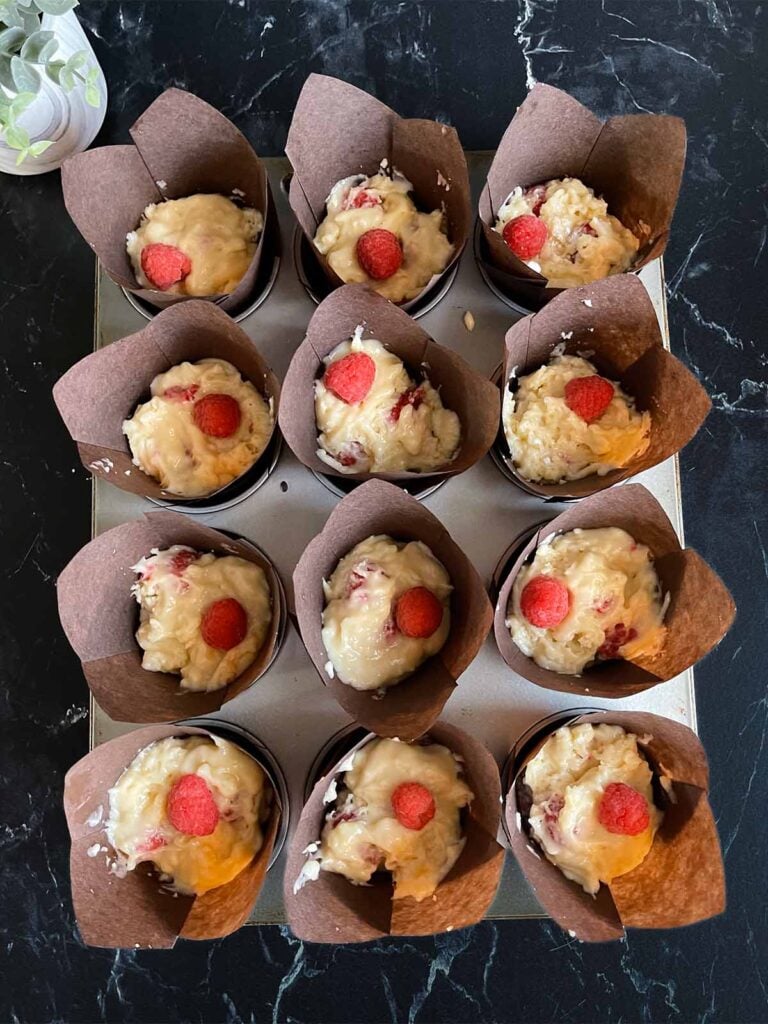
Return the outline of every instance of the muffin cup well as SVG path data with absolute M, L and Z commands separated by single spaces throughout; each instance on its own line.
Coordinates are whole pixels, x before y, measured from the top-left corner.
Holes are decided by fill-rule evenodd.
M 302 940 L 324 943 L 364 942 L 386 935 L 427 935 L 466 927 L 481 920 L 493 900 L 503 868 L 504 851 L 496 841 L 500 812 L 500 785 L 497 765 L 483 744 L 458 728 L 439 722 L 431 725 L 427 739 L 446 746 L 461 759 L 464 775 L 475 796 L 462 823 L 466 844 L 453 869 L 438 886 L 433 897 L 420 901 L 409 898 L 393 900 L 391 879 L 379 874 L 366 886 L 354 885 L 341 875 L 320 871 L 319 877 L 294 889 L 307 859 L 307 848 L 318 842 L 332 788 L 348 763 L 351 750 L 315 784 L 302 812 L 297 829 L 289 845 L 284 880 L 284 899 L 289 925 L 296 936 Z M 377 738 L 371 733 L 352 747 L 356 750 Z
M 669 928 L 692 924 L 717 915 L 725 909 L 725 885 L 723 865 L 716 826 L 708 798 L 708 763 L 701 742 L 688 727 L 657 715 L 640 712 L 593 711 L 550 726 L 550 732 L 564 724 L 573 725 L 582 723 L 618 725 L 637 736 L 640 749 L 665 785 L 655 787 L 655 797 L 664 811 L 664 818 L 648 855 L 637 868 L 601 887 L 594 899 L 549 862 L 527 831 L 527 812 L 530 806 L 530 794 L 523 783 L 523 770 L 547 737 L 535 744 L 514 767 L 512 786 L 505 795 L 505 827 L 514 856 L 542 907 L 561 927 L 582 941 L 601 942 L 623 938 L 625 928 Z
M 672 525 L 656 499 L 640 484 L 628 484 L 623 487 L 598 493 L 583 500 L 538 529 L 521 551 L 501 587 L 494 614 L 494 631 L 499 650 L 509 667 L 521 677 L 548 689 L 600 698 L 617 698 L 629 696 L 672 678 L 691 666 L 710 651 L 723 638 L 735 616 L 735 605 L 722 580 L 694 550 L 682 548 Z M 634 661 L 612 660 L 587 670 L 580 676 L 562 674 L 542 668 L 524 654 L 513 641 L 506 621 L 514 580 L 523 566 L 547 537 L 575 529 L 592 529 L 602 527 L 618 527 L 649 548 L 663 593 L 671 596 L 664 621 L 667 631 L 663 648 L 657 656 Z
M 442 273 L 433 277 L 416 297 L 402 305 L 408 310 L 446 274 L 458 259 L 467 241 L 471 227 L 470 190 L 465 156 L 455 129 L 434 121 L 403 118 L 369 94 L 341 80 L 312 73 L 306 80 L 296 105 L 287 138 L 286 152 L 294 171 L 289 188 L 289 202 L 313 254 L 334 289 L 343 283 L 313 243 L 318 226 L 324 218 L 327 197 L 337 182 L 355 174 L 374 175 L 384 158 L 411 182 L 417 205 L 426 210 L 444 209 L 449 239 L 454 247 L 453 256 Z
M 66 774 L 64 789 L 64 808 L 71 840 L 70 871 L 73 904 L 81 937 L 87 945 L 111 948 L 172 948 L 177 938 L 205 940 L 227 936 L 245 923 L 257 898 L 267 872 L 276 835 L 283 812 L 274 784 L 272 810 L 265 827 L 264 844 L 249 865 L 230 882 L 197 897 L 174 895 L 162 886 L 152 865 L 144 864 L 119 879 L 109 869 L 115 853 L 104 832 L 109 814 L 109 791 L 142 748 L 167 737 L 194 735 L 218 735 L 213 721 L 211 730 L 185 725 L 152 726 L 135 730 L 100 745 L 75 764 Z M 271 783 L 270 766 L 259 761 Z
M 581 355 L 593 362 L 600 374 L 617 381 L 636 402 L 637 410 L 650 412 L 651 422 L 649 447 L 627 465 L 600 476 L 594 474 L 578 480 L 559 483 L 532 482 L 521 476 L 511 459 L 502 424 L 504 464 L 524 490 L 548 500 L 578 499 L 605 489 L 659 463 L 683 448 L 694 436 L 712 407 L 709 397 L 695 376 L 676 358 L 664 349 L 655 309 L 642 282 L 633 275 L 617 275 L 586 286 L 565 290 L 542 310 L 515 323 L 506 334 L 502 388 L 513 388 L 519 379 L 545 365 L 558 345 L 569 355 Z
M 188 300 L 186 296 L 140 287 L 126 249 L 126 235 L 137 228 L 148 204 L 199 194 L 214 193 L 235 198 L 260 212 L 265 220 L 254 255 L 242 280 L 230 294 L 205 296 L 228 312 L 237 309 L 253 291 L 261 261 L 273 239 L 272 223 L 275 218 L 266 171 L 247 139 L 223 114 L 191 93 L 172 87 L 161 94 L 145 111 L 130 129 L 133 145 L 100 147 L 69 157 L 62 166 L 62 183 L 65 205 L 77 228 L 94 251 L 113 281 L 157 309 Z
M 319 675 L 339 704 L 351 717 L 378 735 L 415 740 L 432 726 L 457 683 L 458 678 L 476 656 L 489 630 L 494 615 L 480 576 L 437 518 L 417 501 L 392 484 L 375 480 L 363 484 L 337 505 L 320 534 L 311 541 L 303 553 L 293 574 L 295 609 L 302 640 Z M 446 569 L 454 589 L 451 596 L 451 626 L 448 638 L 442 649 L 401 682 L 387 689 L 382 698 L 374 691 L 360 691 L 327 674 L 325 666 L 329 659 L 321 636 L 324 601 L 322 581 L 329 578 L 340 560 L 360 541 L 380 533 L 401 541 L 421 540 Z
M 499 233 L 493 230 L 501 205 L 516 187 L 528 187 L 553 179 L 576 176 L 607 201 L 609 213 L 615 216 L 640 239 L 640 248 L 631 269 L 635 271 L 662 254 L 666 246 L 683 173 L 686 145 L 685 123 L 679 118 L 666 115 L 632 114 L 603 121 L 567 93 L 547 85 L 537 84 L 518 108 L 497 149 L 477 207 L 483 236 L 479 256 L 492 281 L 504 292 L 521 298 L 531 308 L 539 308 L 564 289 L 546 287 L 546 278 L 531 269 L 510 251 Z
M 490 381 L 475 371 L 460 356 L 435 342 L 408 314 L 364 285 L 344 285 L 332 293 L 318 306 L 309 323 L 305 339 L 292 358 L 283 386 L 280 414 L 280 428 L 286 441 L 298 459 L 313 472 L 356 480 L 372 479 L 399 480 L 454 475 L 468 469 L 484 456 L 495 439 L 499 414 L 499 392 Z M 438 469 L 423 472 L 381 473 L 342 473 L 318 458 L 318 428 L 315 417 L 314 384 L 324 370 L 323 360 L 340 344 L 350 339 L 358 326 L 365 326 L 364 337 L 378 340 L 404 363 L 411 376 L 418 382 L 418 373 L 423 372 L 440 395 L 445 406 L 456 413 L 461 421 L 462 437 L 458 453 L 453 461 Z
M 60 618 L 66 634 L 81 663 L 89 688 L 101 708 L 114 720 L 126 722 L 163 722 L 209 714 L 245 690 L 264 674 L 274 658 L 285 626 L 286 608 L 282 587 L 274 566 L 258 548 L 247 541 L 234 539 L 170 510 L 151 513 L 102 533 L 80 550 L 60 574 L 57 585 Z M 155 548 L 162 550 L 179 543 L 203 552 L 238 556 L 264 569 L 272 598 L 272 617 L 265 642 L 252 663 L 234 681 L 219 690 L 204 692 L 181 689 L 179 675 L 148 671 L 141 667 L 142 653 L 135 636 L 139 618 L 138 605 L 130 591 L 136 577 L 130 568 Z
M 204 498 L 186 499 L 163 489 L 160 484 L 133 463 L 127 439 L 122 430 L 123 421 L 131 417 L 139 404 L 147 400 L 154 377 L 185 361 L 194 362 L 207 358 L 218 358 L 232 363 L 245 379 L 249 380 L 271 406 L 274 427 L 260 458 L 236 480 L 241 480 L 256 469 L 268 451 L 276 428 L 280 390 L 279 382 L 249 337 L 226 314 L 211 304 L 198 300 L 190 300 L 162 312 L 139 331 L 94 352 L 78 362 L 60 378 L 53 390 L 54 400 L 70 434 L 75 441 L 83 464 L 92 474 L 108 481 L 121 489 L 155 500 L 172 501 L 176 504 L 212 499 L 236 483 L 231 481 Z

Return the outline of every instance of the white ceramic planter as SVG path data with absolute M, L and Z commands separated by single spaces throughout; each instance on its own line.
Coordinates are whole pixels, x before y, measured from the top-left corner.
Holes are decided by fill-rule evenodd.
M 53 140 L 53 144 L 40 156 L 27 158 L 21 165 L 16 166 L 18 151 L 11 149 L 0 138 L 0 172 L 20 175 L 35 175 L 57 169 L 68 156 L 86 149 L 92 142 L 102 125 L 106 114 L 107 90 L 105 78 L 87 38 L 74 12 L 70 11 L 65 15 L 56 17 L 42 15 L 42 29 L 55 31 L 59 44 L 57 57 L 66 60 L 75 52 L 85 50 L 89 53 L 88 66 L 99 68 L 98 86 L 101 99 L 98 107 L 91 107 L 85 102 L 84 89 L 79 86 L 67 94 L 43 74 L 41 88 L 35 100 L 18 119 L 18 123 L 28 131 L 32 142 L 45 139 Z

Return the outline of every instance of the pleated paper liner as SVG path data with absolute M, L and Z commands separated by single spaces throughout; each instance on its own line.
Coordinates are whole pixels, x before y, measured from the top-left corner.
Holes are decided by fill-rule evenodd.
M 123 490 L 155 500 L 198 508 L 214 507 L 261 477 L 266 478 L 265 468 L 271 457 L 271 444 L 276 432 L 280 384 L 252 341 L 225 313 L 208 302 L 191 300 L 163 311 L 139 331 L 94 352 L 75 364 L 56 384 L 52 395 L 86 469 Z M 122 422 L 133 415 L 138 405 L 150 399 L 150 386 L 154 377 L 185 361 L 194 362 L 207 358 L 227 360 L 271 403 L 273 430 L 259 459 L 235 480 L 202 499 L 186 499 L 166 490 L 133 463 L 128 442 L 122 431 Z
M 264 553 L 249 541 L 233 538 L 172 511 L 153 512 L 102 533 L 80 550 L 63 570 L 57 582 L 59 612 L 63 628 L 80 661 L 91 692 L 102 709 L 115 721 L 143 723 L 172 721 L 211 713 L 247 689 L 263 675 L 274 660 L 286 626 L 286 601 L 277 571 Z M 175 544 L 187 545 L 198 551 L 240 557 L 264 569 L 272 598 L 272 616 L 266 638 L 252 663 L 227 687 L 208 692 L 182 690 L 179 675 L 142 669 L 142 652 L 134 636 L 139 622 L 139 607 L 130 589 L 136 578 L 131 567 L 155 548 L 163 550 Z
M 682 119 L 666 115 L 635 114 L 609 118 L 605 122 L 565 92 L 544 84 L 536 84 L 517 110 L 498 147 L 477 207 L 483 235 L 479 249 L 480 260 L 495 285 L 531 309 L 539 308 L 564 289 L 546 287 L 546 278 L 534 271 L 510 251 L 499 233 L 493 230 L 501 205 L 516 187 L 524 188 L 558 178 L 577 177 L 607 201 L 609 213 L 615 216 L 640 239 L 640 248 L 631 269 L 635 272 L 664 252 L 680 187 L 686 152 L 686 129 Z
M 387 935 L 427 935 L 466 927 L 481 920 L 493 900 L 501 875 L 504 852 L 496 841 L 500 812 L 500 788 L 497 764 L 481 743 L 458 728 L 439 722 L 433 723 L 425 739 L 446 746 L 459 757 L 463 774 L 475 797 L 461 821 L 466 844 L 453 869 L 438 886 L 433 897 L 420 901 L 409 898 L 393 900 L 391 876 L 377 873 L 369 886 L 354 885 L 341 875 L 321 870 L 318 878 L 293 891 L 307 857 L 306 848 L 318 840 L 329 808 L 325 797 L 333 781 L 339 778 L 350 751 L 326 774 L 317 781 L 303 809 L 296 832 L 290 841 L 284 879 L 284 900 L 289 924 L 294 934 L 302 940 L 324 943 L 364 942 Z M 377 738 L 369 734 L 352 747 L 356 750 Z
M 530 806 L 530 792 L 524 782 L 524 769 L 546 739 L 547 732 L 532 744 L 511 768 L 511 785 L 505 796 L 505 829 L 515 858 L 544 910 L 565 930 L 584 942 L 603 942 L 623 938 L 625 928 L 670 928 L 693 924 L 721 913 L 725 906 L 725 879 L 717 831 L 708 796 L 709 773 L 706 755 L 696 735 L 688 727 L 651 713 L 596 711 L 567 719 L 569 725 L 582 723 L 618 725 L 637 736 L 639 748 L 666 786 L 654 785 L 654 798 L 665 814 L 646 859 L 635 869 L 602 886 L 594 898 L 547 860 L 529 832 L 527 817 Z M 550 723 L 549 732 L 564 723 Z
M 709 397 L 695 376 L 677 358 L 665 350 L 654 307 L 642 282 L 633 275 L 619 275 L 579 288 L 564 290 L 537 313 L 515 323 L 506 334 L 502 386 L 514 393 L 520 379 L 547 364 L 557 346 L 568 355 L 580 355 L 590 360 L 601 375 L 619 382 L 626 393 L 635 399 L 638 410 L 649 412 L 651 420 L 650 439 L 647 450 L 624 466 L 599 477 L 596 473 L 578 480 L 555 483 L 532 482 L 522 476 L 512 460 L 502 424 L 495 452 L 502 458 L 506 469 L 524 491 L 551 501 L 575 500 L 596 493 L 654 466 L 682 449 L 695 435 L 712 407 Z
M 279 426 L 287 443 L 298 459 L 313 472 L 356 481 L 375 478 L 410 483 L 454 475 L 471 467 L 486 454 L 495 438 L 499 416 L 499 393 L 490 381 L 477 372 L 457 354 L 435 342 L 408 314 L 364 285 L 345 285 L 332 293 L 318 306 L 309 323 L 305 339 L 292 358 L 282 390 Z M 457 414 L 461 423 L 461 444 L 454 460 L 432 471 L 392 473 L 341 473 L 317 456 L 319 430 L 315 419 L 314 383 L 325 371 L 323 360 L 340 344 L 350 340 L 358 326 L 364 326 L 364 339 L 376 339 L 401 360 L 417 385 L 424 376 L 438 390 L 444 406 Z
M 139 286 L 126 247 L 126 235 L 138 227 L 146 205 L 193 195 L 213 193 L 236 199 L 243 205 L 259 210 L 265 222 L 248 270 L 232 293 L 204 297 L 228 312 L 235 312 L 253 293 L 262 260 L 269 259 L 277 242 L 272 223 L 275 219 L 266 170 L 248 141 L 224 115 L 191 93 L 172 87 L 161 94 L 130 128 L 133 144 L 96 148 L 68 158 L 61 169 L 65 205 L 76 226 L 115 283 L 153 307 L 161 308 L 189 300 L 185 297 Z
M 627 484 L 619 488 L 599 492 L 574 505 L 537 530 L 521 550 L 500 588 L 494 616 L 494 629 L 497 645 L 504 660 L 517 675 L 547 689 L 599 698 L 621 698 L 640 692 L 672 678 L 693 665 L 717 645 L 730 627 L 735 614 L 735 606 L 730 594 L 720 578 L 694 550 L 683 549 L 669 520 L 656 499 L 640 484 Z M 576 529 L 593 529 L 603 527 L 618 527 L 649 548 L 663 593 L 671 596 L 665 619 L 666 635 L 662 651 L 652 658 L 638 658 L 634 663 L 617 658 L 587 669 L 581 676 L 566 675 L 545 669 L 523 654 L 514 642 L 506 623 L 514 579 L 546 537 Z
M 109 813 L 109 791 L 140 750 L 157 741 L 172 736 L 219 735 L 218 723 L 212 721 L 210 730 L 187 725 L 156 725 L 129 732 L 98 746 L 67 771 L 64 789 L 64 808 L 71 840 L 70 875 L 74 907 L 80 936 L 87 945 L 111 948 L 171 948 L 178 938 L 205 940 L 227 936 L 244 925 L 258 896 L 272 858 L 272 852 L 284 810 L 268 759 L 256 757 L 272 786 L 272 811 L 264 826 L 264 844 L 249 865 L 230 882 L 197 897 L 173 894 L 162 887 L 154 867 L 144 863 L 120 879 L 110 871 L 109 862 L 115 854 L 104 832 Z M 106 845 L 106 855 L 100 851 L 94 856 L 87 851 Z M 254 757 L 253 745 L 242 745 L 245 752 Z M 237 743 L 237 738 L 227 734 L 225 738 Z
M 489 630 L 494 615 L 482 582 L 473 566 L 436 517 L 414 499 L 393 484 L 376 480 L 364 483 L 335 507 L 320 534 L 311 541 L 300 558 L 293 577 L 295 610 L 303 642 L 320 678 L 343 709 L 356 721 L 378 735 L 414 740 L 431 727 L 457 684 L 457 679 L 477 654 Z M 423 663 L 413 674 L 387 690 L 381 698 L 373 691 L 359 691 L 326 673 L 328 658 L 321 636 L 324 601 L 322 581 L 329 578 L 340 560 L 359 542 L 377 533 L 387 535 L 398 541 L 422 541 L 447 570 L 453 589 L 450 602 L 451 628 L 443 649 Z
M 343 283 L 313 243 L 317 228 L 324 218 L 327 197 L 336 182 L 355 174 L 372 175 L 378 172 L 382 159 L 387 159 L 389 169 L 397 168 L 411 182 L 417 206 L 426 211 L 444 209 L 448 236 L 454 247 L 453 256 L 442 273 L 433 277 L 415 298 L 403 304 L 403 309 L 412 310 L 453 267 L 464 248 L 471 228 L 470 189 L 465 156 L 455 129 L 434 121 L 403 118 L 369 94 L 345 82 L 324 75 L 310 74 L 303 87 L 295 108 L 286 143 L 286 153 L 294 170 L 289 189 L 289 203 L 317 261 L 332 289 Z

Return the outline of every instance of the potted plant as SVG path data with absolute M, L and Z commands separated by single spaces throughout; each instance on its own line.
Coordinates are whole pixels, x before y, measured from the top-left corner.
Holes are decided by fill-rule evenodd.
M 0 171 L 18 174 L 36 174 L 55 169 L 71 154 L 84 150 L 93 140 L 103 122 L 106 110 L 106 82 L 92 49 L 73 11 L 78 0 L 0 0 Z

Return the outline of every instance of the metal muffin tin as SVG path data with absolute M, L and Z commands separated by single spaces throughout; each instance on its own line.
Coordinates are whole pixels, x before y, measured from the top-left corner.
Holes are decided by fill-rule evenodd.
M 214 729 L 220 720 L 244 728 L 267 745 L 286 775 L 293 828 L 303 803 L 305 782 L 317 753 L 349 720 L 324 687 L 307 656 L 296 630 L 289 629 L 275 662 L 259 682 L 208 719 Z M 320 531 L 340 495 L 300 464 L 284 444 L 274 468 L 259 488 L 224 508 L 200 510 L 201 519 L 213 527 L 249 538 L 265 551 L 287 584 L 304 546 Z M 526 528 L 558 514 L 566 505 L 545 502 L 512 485 L 488 456 L 465 473 L 446 479 L 435 491 L 420 496 L 451 533 L 489 584 L 501 557 Z M 574 701 L 569 695 L 543 689 L 517 677 L 503 662 L 491 633 L 446 705 L 442 718 L 482 739 L 501 765 L 518 737 L 545 716 L 564 713 Z M 503 356 L 503 335 L 520 314 L 485 283 L 470 243 L 461 258 L 454 280 L 421 315 L 420 323 L 435 340 L 459 352 L 477 370 L 490 378 Z M 293 355 L 316 305 L 303 284 L 294 259 L 296 226 L 280 183 L 289 168 L 285 159 L 266 159 L 282 238 L 282 258 L 269 294 L 239 321 L 281 380 Z M 590 706 L 650 711 L 696 726 L 692 671 L 671 681 L 621 701 L 594 700 Z M 147 320 L 101 270 L 97 273 L 95 346 L 99 348 L 143 327 Z M 137 516 L 153 507 L 145 500 L 97 479 L 93 495 L 93 529 L 95 534 Z M 541 916 L 541 910 L 512 857 L 508 855 L 500 888 L 488 916 L 495 918 Z M 677 461 L 675 457 L 635 478 L 653 492 L 683 537 Z M 282 894 L 283 853 L 269 873 L 252 916 L 252 923 L 280 923 L 285 921 Z M 640 273 L 659 315 L 665 345 L 668 341 L 662 266 L 657 260 Z M 133 727 L 115 723 L 91 703 L 91 742 L 95 745 Z M 481 190 L 492 153 L 467 153 L 474 195 Z M 467 332 L 462 317 L 468 309 L 475 318 L 475 330 Z M 500 828 L 499 842 L 507 843 Z

